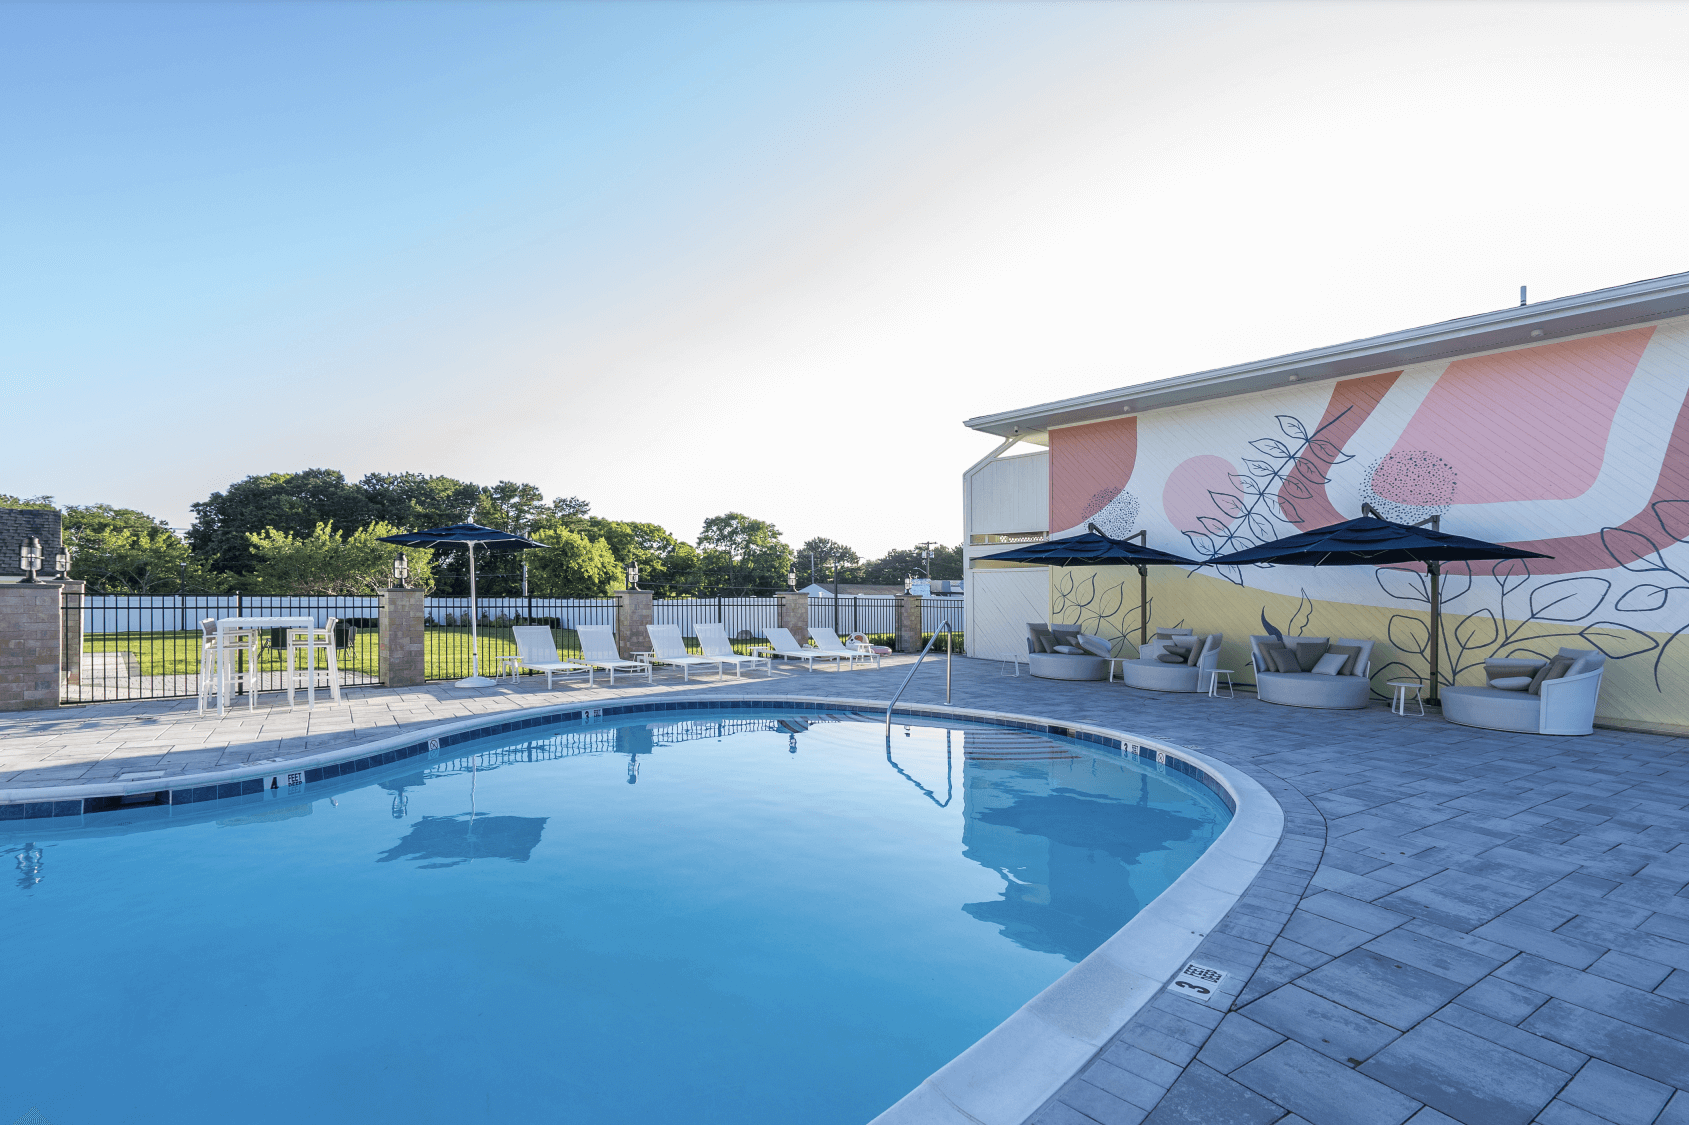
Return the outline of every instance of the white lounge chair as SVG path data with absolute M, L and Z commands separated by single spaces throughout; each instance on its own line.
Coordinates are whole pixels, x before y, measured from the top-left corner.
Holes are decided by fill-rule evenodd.
M 852 663 L 872 661 L 876 667 L 880 667 L 880 658 L 877 653 L 846 645 L 832 628 L 810 626 L 809 631 L 818 648 L 825 652 L 837 652 L 848 656 Z
M 1205 640 L 1188 629 L 1165 631 L 1141 647 L 1138 659 L 1119 661 L 1122 678 L 1127 686 L 1148 690 L 1172 692 L 1202 692 L 1210 689 L 1224 637 L 1219 633 L 1208 635 Z M 1176 663 L 1159 659 L 1170 646 L 1190 649 L 1191 653 L 1184 661 Z M 1197 641 L 1203 641 L 1199 650 Z
M 723 624 L 694 622 L 694 627 L 703 654 L 724 664 L 730 663 L 735 667 L 736 675 L 742 677 L 742 669 L 747 667 L 754 671 L 759 667 L 772 674 L 772 661 L 766 656 L 737 654 L 732 648 Z
M 818 659 L 830 661 L 836 669 L 842 660 L 847 668 L 852 664 L 851 652 L 830 652 L 822 649 L 800 645 L 787 628 L 767 628 L 764 633 L 773 647 L 772 656 L 784 659 L 804 660 L 809 670 L 813 671 L 814 661 Z
M 1493 658 L 1485 660 L 1486 686 L 1451 686 L 1440 689 L 1444 719 L 1461 725 L 1548 735 L 1591 735 L 1606 657 L 1600 651 L 1560 648 L 1561 667 L 1571 664 L 1563 676 L 1541 681 L 1536 695 L 1518 681 L 1529 680 L 1548 660 Z M 1507 684 L 1506 689 L 1487 686 L 1496 683 Z
M 585 673 L 589 680 L 589 687 L 594 685 L 594 671 L 591 665 L 580 661 L 561 659 L 549 626 L 516 626 L 512 629 L 518 649 L 518 667 L 545 673 L 547 689 L 552 686 L 553 676 Z
M 576 627 L 582 650 L 581 661 L 595 668 L 609 671 L 611 686 L 615 684 L 615 676 L 618 671 L 634 675 L 643 674 L 649 684 L 652 676 L 652 665 L 644 662 L 623 659 L 617 649 L 613 627 L 607 625 L 583 626 Z
M 1255 671 L 1258 699 L 1264 702 L 1315 709 L 1361 709 L 1368 705 L 1372 693 L 1370 661 L 1374 642 L 1365 639 L 1312 637 L 1282 637 L 1251 635 L 1251 658 Z M 1302 661 L 1297 672 L 1279 671 L 1265 659 L 1261 646 L 1280 642 Z M 1320 655 L 1328 655 L 1328 645 L 1345 648 L 1348 658 L 1341 671 L 1334 674 L 1316 673 L 1312 670 Z
M 683 672 L 683 680 L 689 680 L 689 672 L 691 667 L 714 667 L 718 675 L 722 675 L 724 659 L 716 657 L 691 655 L 687 650 L 679 626 L 672 624 L 656 625 L 647 625 L 647 631 L 654 653 L 650 660 L 654 663 L 679 667 Z

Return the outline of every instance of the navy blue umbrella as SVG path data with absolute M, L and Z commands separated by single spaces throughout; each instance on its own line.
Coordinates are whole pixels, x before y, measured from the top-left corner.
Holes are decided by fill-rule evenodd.
M 1135 565 L 1140 575 L 1140 646 L 1147 643 L 1147 567 L 1151 565 L 1201 566 L 1200 562 L 1148 547 L 1146 542 L 1138 543 L 1110 538 L 1092 524 L 1088 524 L 1088 532 L 1080 535 L 1041 541 L 987 556 L 980 556 L 980 560 L 1006 561 L 1061 566 Z M 1147 540 L 1147 532 L 1140 532 L 1134 537 Z
M 1405 525 L 1378 518 L 1369 505 L 1362 506 L 1369 515 L 1207 559 L 1203 565 L 1273 564 L 1310 566 L 1347 565 L 1384 566 L 1407 563 L 1425 564 L 1429 575 L 1431 630 L 1429 703 L 1438 704 L 1438 672 L 1440 640 L 1439 568 L 1444 562 L 1539 558 L 1552 556 L 1439 531 L 1435 526 Z M 1425 522 L 1435 524 L 1439 516 Z
M 519 535 L 470 523 L 459 524 L 384 537 L 379 540 L 407 547 L 420 548 L 463 546 L 469 550 L 469 571 L 471 590 L 471 676 L 456 682 L 456 686 L 473 687 L 492 686 L 496 681 L 480 676 L 478 662 L 478 617 L 474 550 L 477 545 L 488 551 L 508 551 L 543 547 L 547 545 Z

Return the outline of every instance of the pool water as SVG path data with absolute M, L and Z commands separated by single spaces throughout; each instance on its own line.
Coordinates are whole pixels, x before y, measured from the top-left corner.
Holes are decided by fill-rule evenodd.
M 0 891 L 9 1052 L 0 1072 L 0 1123 L 36 1111 L 54 1125 L 103 1122 L 384 1123 L 546 1122 L 863 1124 L 1015 1010 L 1126 922 L 1191 863 L 1229 821 L 1221 801 L 1185 775 L 1053 737 L 976 726 L 894 728 L 889 747 L 880 726 L 835 714 L 714 718 L 690 711 L 685 721 L 570 727 L 474 742 L 472 754 L 399 764 L 282 795 L 87 817 L 103 828 L 0 827 L 15 879 Z

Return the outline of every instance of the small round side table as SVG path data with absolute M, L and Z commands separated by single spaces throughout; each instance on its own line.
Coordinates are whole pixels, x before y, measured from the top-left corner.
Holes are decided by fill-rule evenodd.
M 1208 693 L 1210 698 L 1219 698 L 1217 691 L 1219 676 L 1225 675 L 1228 689 L 1228 698 L 1235 698 L 1235 691 L 1233 686 L 1232 677 L 1233 669 L 1217 668 L 1211 671 Z
M 1406 704 L 1411 690 L 1413 699 L 1419 706 L 1419 715 L 1423 716 L 1425 712 L 1422 694 L 1424 683 L 1419 680 L 1391 680 L 1386 683 L 1394 689 L 1392 705 L 1393 714 L 1406 715 Z

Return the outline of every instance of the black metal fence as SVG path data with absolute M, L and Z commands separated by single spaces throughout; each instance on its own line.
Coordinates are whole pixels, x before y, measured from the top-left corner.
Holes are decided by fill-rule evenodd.
M 766 636 L 766 629 L 779 626 L 779 599 L 771 597 L 723 597 L 707 598 L 653 599 L 653 624 L 677 624 L 690 649 L 696 650 L 696 623 L 721 623 L 736 650 L 743 653 Z
M 84 703 L 130 701 L 198 696 L 205 655 L 204 633 L 199 622 L 208 618 L 284 616 L 310 616 L 319 628 L 336 619 L 336 662 L 344 685 L 379 684 L 378 599 L 371 597 L 256 597 L 234 593 L 213 595 L 67 595 L 62 617 L 61 703 Z M 256 657 L 259 690 L 285 690 L 286 640 L 280 630 L 267 637 Z M 248 656 L 243 653 L 235 657 L 244 673 Z M 318 669 L 327 668 L 327 655 L 319 653 Z
M 554 643 L 564 657 L 581 655 L 577 625 L 616 625 L 617 598 L 573 599 L 511 597 L 478 599 L 475 632 L 480 658 L 480 673 L 485 676 L 497 676 L 502 658 L 518 654 L 512 627 L 526 624 L 550 626 Z M 424 642 L 425 678 L 433 680 L 457 680 L 471 675 L 470 598 L 432 597 L 424 600 Z
M 835 629 L 842 637 L 859 632 L 869 634 L 896 634 L 897 597 L 889 595 L 842 596 L 836 599 L 829 596 L 811 595 L 808 605 L 809 625 Z
M 947 622 L 953 633 L 955 653 L 964 652 L 964 640 L 963 599 L 959 597 L 926 597 L 922 603 L 922 622 L 923 644 L 932 634 L 939 632 Z M 938 647 L 942 649 L 944 641 L 940 641 Z

